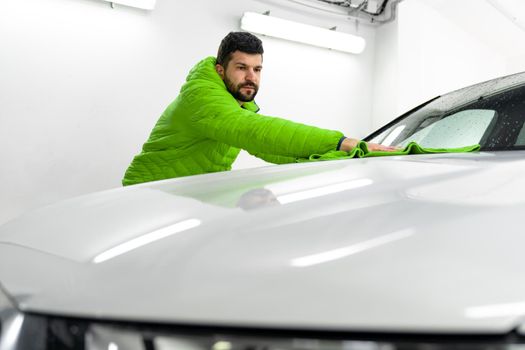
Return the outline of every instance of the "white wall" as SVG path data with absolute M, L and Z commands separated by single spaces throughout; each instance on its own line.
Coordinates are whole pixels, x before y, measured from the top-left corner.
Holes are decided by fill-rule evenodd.
M 286 7 L 277 1 L 249 0 L 224 1 L 208 0 L 158 0 L 157 8 L 152 13 L 119 6 L 112 10 L 107 2 L 96 0 L 18 0 L 3 2 L 0 14 L 0 223 L 32 208 L 73 196 L 119 186 L 123 174 L 134 154 L 138 153 L 159 115 L 177 94 L 188 70 L 201 58 L 215 54 L 219 42 L 227 32 L 238 29 L 239 16 L 246 10 L 261 12 L 271 10 L 273 15 L 329 27 L 337 25 L 339 30 L 356 33 L 355 25 L 345 20 L 319 15 L 313 17 L 308 11 Z M 352 136 L 363 137 L 371 128 L 372 84 L 374 48 L 374 30 L 360 26 L 358 34 L 367 38 L 368 46 L 362 55 L 356 56 L 265 38 L 265 66 L 261 89 L 257 100 L 264 114 L 275 115 L 318 126 L 338 129 Z M 235 166 L 243 167 L 263 164 L 243 156 Z
M 523 69 L 523 63 L 512 57 L 523 44 L 525 35 L 517 29 L 506 19 L 482 0 L 464 0 L 451 3 L 445 0 L 404 0 L 398 8 L 398 21 L 380 28 L 376 34 L 377 55 L 374 94 L 375 98 L 372 122 L 375 128 L 427 100 L 443 93 L 502 75 L 514 73 Z M 514 39 L 506 43 L 508 37 Z M 490 31 L 494 32 L 489 36 Z
M 398 26 L 398 20 L 385 24 L 377 28 L 375 40 L 376 48 L 376 55 L 374 59 L 375 68 L 374 73 L 374 81 L 373 94 L 374 98 L 371 117 L 374 129 L 398 115 L 400 109 L 398 105 L 398 95 L 402 93 L 399 91 L 400 77 L 399 70 L 400 60 L 398 37 L 399 39 Z

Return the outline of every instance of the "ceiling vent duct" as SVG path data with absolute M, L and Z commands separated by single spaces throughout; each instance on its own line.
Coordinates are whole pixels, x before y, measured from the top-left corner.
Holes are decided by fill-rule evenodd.
M 290 2 L 336 15 L 344 16 L 351 19 L 354 19 L 362 23 L 377 25 L 386 24 L 384 23 L 392 22 L 396 17 L 397 5 L 403 0 L 287 0 Z

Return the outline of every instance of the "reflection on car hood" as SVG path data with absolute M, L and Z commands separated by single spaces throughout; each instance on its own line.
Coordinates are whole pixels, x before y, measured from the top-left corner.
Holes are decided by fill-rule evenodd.
M 525 239 L 521 221 L 525 208 L 525 152 L 502 152 L 497 153 L 422 155 L 298 164 L 189 177 L 117 189 L 69 200 L 31 212 L 0 228 L 0 281 L 24 310 L 76 316 L 146 321 L 332 330 L 451 332 L 503 332 L 514 328 L 525 313 L 525 284 L 523 277 Z

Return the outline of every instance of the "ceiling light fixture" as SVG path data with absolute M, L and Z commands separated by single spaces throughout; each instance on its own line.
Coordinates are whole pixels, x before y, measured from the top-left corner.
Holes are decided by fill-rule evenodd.
M 104 0 L 108 2 L 109 2 L 113 5 L 114 4 L 119 4 L 127 6 L 134 7 L 147 10 L 153 10 L 155 6 L 156 2 L 156 0 Z
M 291 21 L 267 15 L 250 12 L 245 12 L 241 20 L 241 29 L 251 32 L 302 43 L 335 50 L 356 54 L 363 52 L 366 43 L 364 38 L 354 35 Z

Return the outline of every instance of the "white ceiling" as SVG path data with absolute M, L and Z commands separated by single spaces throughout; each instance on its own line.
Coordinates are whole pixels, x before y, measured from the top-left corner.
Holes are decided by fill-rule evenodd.
M 458 0 L 454 1 L 448 0 L 424 0 L 444 17 L 491 47 L 496 47 L 504 55 L 508 57 L 525 56 L 525 0 Z M 410 1 L 420 1 L 418 0 L 407 0 Z

